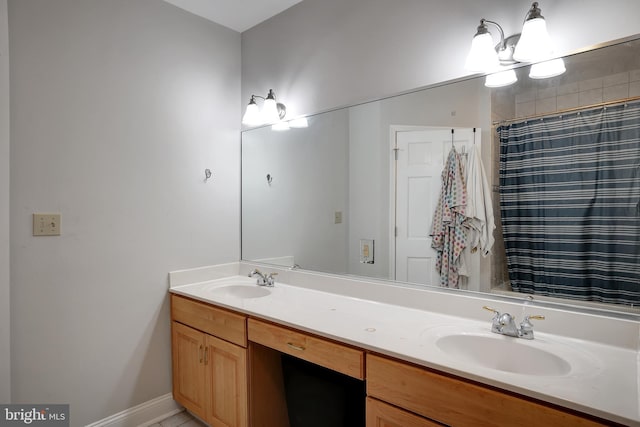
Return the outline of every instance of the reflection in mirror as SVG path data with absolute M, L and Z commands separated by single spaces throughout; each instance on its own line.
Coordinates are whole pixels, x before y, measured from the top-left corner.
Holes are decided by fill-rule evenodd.
M 608 164 L 610 169 L 626 168 L 620 179 L 626 186 L 605 189 L 605 193 L 627 192 L 625 213 L 598 213 L 599 218 L 569 220 L 566 224 L 588 223 L 587 229 L 621 230 L 621 238 L 592 247 L 597 237 L 578 229 L 571 232 L 582 237 L 582 253 L 572 257 L 583 260 L 568 273 L 550 270 L 556 282 L 551 291 L 540 275 L 530 275 L 538 262 L 546 266 L 567 264 L 576 247 L 555 246 L 553 257 L 541 260 L 532 255 L 541 250 L 527 233 L 552 223 L 547 210 L 533 214 L 543 222 L 531 226 L 528 232 L 513 230 L 514 219 L 500 213 L 515 211 L 510 205 L 519 185 L 540 186 L 540 182 L 513 184 L 508 178 L 518 164 L 501 158 L 501 148 L 531 133 L 520 128 L 535 122 L 551 123 L 563 116 L 603 112 L 605 103 L 632 106 L 640 96 L 640 41 L 631 39 L 565 58 L 567 73 L 550 79 L 530 79 L 528 67 L 517 68 L 518 82 L 512 86 L 491 89 L 484 86 L 484 77 L 463 80 L 308 117 L 308 128 L 277 132 L 267 126 L 242 132 L 242 259 L 284 266 L 298 266 L 307 270 L 372 277 L 428 286 L 442 285 L 437 253 L 432 247 L 433 219 L 441 193 L 441 175 L 453 146 L 465 164 L 471 151 L 475 149 L 486 175 L 489 198 L 487 210 L 492 211 L 495 227 L 489 255 L 483 256 L 482 249 L 469 252 L 464 274 L 451 286 L 481 292 L 533 294 L 586 304 L 604 303 L 615 310 L 637 310 L 640 296 L 639 186 L 640 118 L 630 119 L 622 139 L 629 140 L 624 148 L 612 143 L 604 161 L 626 158 L 626 163 Z M 558 237 L 563 227 L 554 227 L 543 237 L 549 242 Z M 588 282 L 589 291 L 574 293 L 576 282 Z M 578 200 L 569 193 L 554 193 L 563 200 Z M 620 214 L 615 227 L 602 220 Z M 574 170 L 584 186 L 590 180 Z M 559 162 L 577 162 L 579 159 L 562 157 Z M 610 198 L 601 203 L 608 206 L 617 204 Z M 530 194 L 530 201 L 540 197 L 543 192 Z M 557 148 L 558 141 L 547 140 L 546 144 Z M 549 131 L 536 129 L 537 136 Z M 603 188 L 592 189 L 598 196 Z M 615 289 L 601 290 L 612 284 Z M 570 216 L 565 209 L 559 215 Z M 603 172 L 592 172 L 600 178 Z

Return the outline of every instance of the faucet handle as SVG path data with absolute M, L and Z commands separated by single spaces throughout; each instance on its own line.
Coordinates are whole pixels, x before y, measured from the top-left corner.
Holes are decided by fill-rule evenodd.
M 271 287 L 274 286 L 275 282 L 275 280 L 274 276 L 276 276 L 279 274 L 276 272 L 270 272 L 266 277 L 266 282 L 267 286 Z
M 249 277 L 259 276 L 258 277 L 256 281 L 256 285 L 263 286 L 267 284 L 266 280 L 267 280 L 265 275 L 258 269 L 257 268 L 253 270 L 248 274 L 248 278 Z
M 531 319 L 538 320 L 544 320 L 546 316 L 540 315 L 529 315 L 525 316 L 524 320 L 520 323 L 519 336 L 521 338 L 530 340 L 534 339 L 534 335 L 533 326 L 530 321 Z
M 486 310 L 490 311 L 497 315 L 501 314 L 496 310 L 492 308 L 487 306 L 483 306 L 482 308 Z
M 494 316 L 492 320 L 491 331 L 495 333 L 500 333 L 501 327 L 500 320 L 500 316 L 501 316 L 500 312 L 492 308 L 487 306 L 483 306 L 483 309 L 490 311 L 494 313 Z

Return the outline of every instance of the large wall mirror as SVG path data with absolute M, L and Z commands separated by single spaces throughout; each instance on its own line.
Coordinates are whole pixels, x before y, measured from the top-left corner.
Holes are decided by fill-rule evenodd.
M 242 259 L 307 270 L 370 277 L 423 286 L 449 286 L 478 292 L 523 296 L 531 294 L 573 306 L 593 306 L 613 311 L 638 313 L 640 254 L 640 118 L 626 119 L 630 111 L 640 112 L 640 38 L 636 36 L 564 58 L 566 73 L 546 79 L 531 79 L 528 65 L 515 69 L 519 80 L 513 85 L 495 88 L 485 87 L 485 76 L 449 82 L 379 100 L 308 116 L 308 127 L 277 131 L 264 126 L 242 132 Z M 488 255 L 481 247 L 468 248 L 463 275 L 454 283 L 441 280 L 437 252 L 432 247 L 434 221 L 442 188 L 442 172 L 449 163 L 453 149 L 462 161 L 477 157 L 485 172 L 485 212 L 492 212 L 493 238 Z M 598 152 L 597 162 L 605 167 L 595 170 L 583 165 L 567 167 L 590 155 L 577 147 L 577 136 L 600 131 L 608 129 L 591 149 Z M 583 259 L 570 270 L 551 270 L 558 287 L 535 287 L 536 263 L 566 264 L 565 259 Z M 539 168 L 529 175 L 530 182 L 511 179 L 521 171 L 545 162 L 550 155 L 572 153 L 576 155 L 557 158 L 551 172 Z M 579 200 L 594 181 L 589 193 L 610 195 L 577 213 L 580 203 L 565 206 L 566 200 Z M 555 191 L 567 183 L 536 181 L 542 175 L 572 176 L 574 188 L 562 194 Z M 528 204 L 550 195 L 554 218 L 546 208 L 532 213 Z M 524 230 L 513 231 L 514 212 L 527 216 Z M 581 240 L 578 247 L 565 245 L 572 237 L 555 238 L 567 229 Z M 532 138 L 532 146 L 521 145 L 522 134 L 543 136 Z M 580 282 L 588 282 L 590 293 L 574 292 Z M 591 121 L 604 115 L 613 117 L 614 124 Z M 541 157 L 524 158 L 518 150 L 530 153 L 542 152 Z M 566 120 L 581 121 L 578 128 L 567 128 Z M 616 137 L 611 137 L 610 126 L 618 126 Z M 606 281 L 616 289 L 601 291 Z M 613 176 L 612 170 L 626 170 L 621 176 Z M 533 261 L 542 251 L 548 257 Z M 616 257 L 606 259 L 615 246 Z M 602 242 L 601 235 L 615 236 Z M 461 168 L 468 174 L 467 162 Z

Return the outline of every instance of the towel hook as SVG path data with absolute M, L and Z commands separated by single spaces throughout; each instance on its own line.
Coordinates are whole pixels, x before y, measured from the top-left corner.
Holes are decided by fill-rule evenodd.
M 454 141 L 454 130 L 452 127 L 451 132 L 451 140 L 452 148 L 455 148 Z
M 210 169 L 206 168 L 208 169 L 205 169 L 205 182 L 212 177 L 212 173 Z
M 473 143 L 475 146 L 476 142 L 476 129 L 474 126 L 473 131 Z
M 271 184 L 273 180 L 273 176 L 271 174 L 267 174 L 266 177 L 268 185 L 272 185 Z

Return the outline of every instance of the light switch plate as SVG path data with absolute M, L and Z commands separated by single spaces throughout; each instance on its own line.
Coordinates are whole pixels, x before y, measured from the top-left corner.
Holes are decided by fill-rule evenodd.
M 334 222 L 335 224 L 339 224 L 342 223 L 342 211 L 335 211 L 334 216 Z
M 33 213 L 33 236 L 60 236 L 60 227 L 61 215 L 58 213 Z

